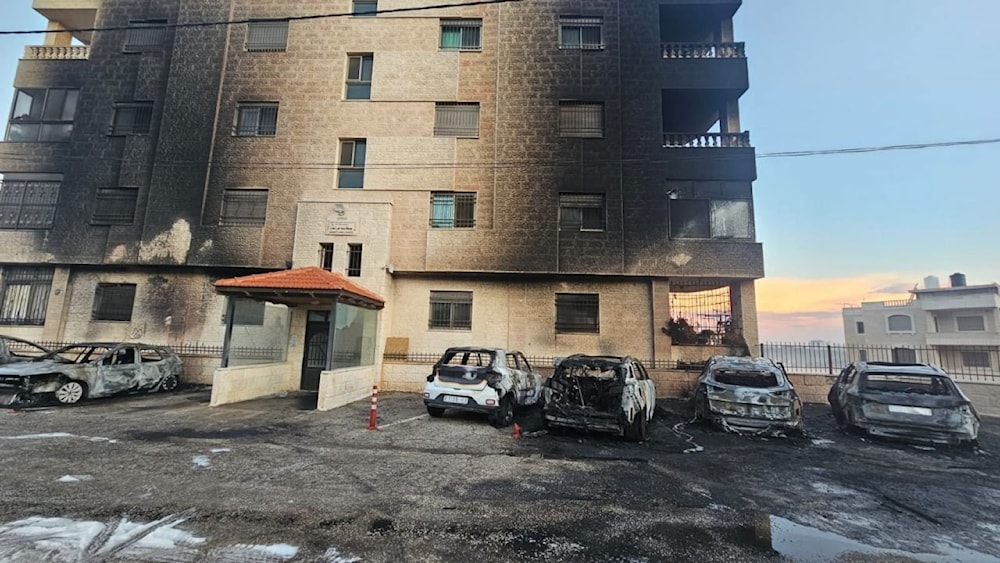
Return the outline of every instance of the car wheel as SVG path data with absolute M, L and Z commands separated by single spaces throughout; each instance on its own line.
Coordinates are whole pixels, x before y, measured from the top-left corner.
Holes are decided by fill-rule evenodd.
M 637 412 L 632 422 L 627 427 L 625 431 L 625 436 L 628 441 L 635 442 L 639 442 L 643 441 L 647 438 L 648 430 L 648 423 L 645 409 L 644 409 Z
M 58 402 L 64 404 L 74 404 L 86 397 L 86 384 L 78 381 L 70 380 L 61 384 L 55 391 L 55 397 Z
M 512 395 L 508 393 L 501 399 L 499 407 L 491 413 L 491 424 L 498 428 L 502 428 L 508 426 L 513 423 L 514 413 L 514 407 Z
M 439 418 L 443 416 L 445 412 L 445 408 L 431 406 L 427 406 L 426 409 L 429 416 L 435 418 Z
M 173 391 L 178 388 L 179 382 L 178 377 L 174 374 L 168 374 L 162 378 L 159 387 L 160 391 Z

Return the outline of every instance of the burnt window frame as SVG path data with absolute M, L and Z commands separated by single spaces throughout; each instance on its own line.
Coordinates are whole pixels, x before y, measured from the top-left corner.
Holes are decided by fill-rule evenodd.
M 136 289 L 136 283 L 116 283 L 102 282 L 97 284 L 95 290 L 91 316 L 91 321 L 112 322 L 131 322 L 134 310 Z M 115 303 L 114 300 L 121 300 Z
M 136 54 L 163 51 L 166 39 L 166 26 L 170 24 L 167 19 L 146 19 L 142 20 L 130 20 L 126 29 L 121 53 L 128 54 Z
M 573 15 L 560 15 L 559 19 L 558 42 L 560 50 L 604 50 L 606 46 L 604 30 L 604 16 Z M 598 32 L 600 41 L 597 43 L 589 43 L 584 41 L 585 29 L 594 29 L 595 27 Z M 579 30 L 579 42 L 571 43 L 567 42 L 567 30 L 571 28 L 575 28 Z
M 244 40 L 244 51 L 251 53 L 281 53 L 287 51 L 290 33 L 290 22 L 286 19 L 254 19 L 247 22 L 246 34 Z
M 130 225 L 134 224 L 137 207 L 139 189 L 135 187 L 106 187 L 98 189 L 95 195 L 95 208 L 89 224 L 102 226 L 119 225 Z M 105 206 L 110 207 L 110 211 L 105 209 Z
M 371 100 L 371 95 L 374 72 L 374 53 L 368 52 L 366 53 L 348 53 L 345 74 L 344 100 L 359 101 Z M 356 69 L 352 68 L 357 60 Z
M 586 100 L 559 100 L 558 122 L 560 138 L 589 139 L 603 139 L 606 134 L 606 110 L 604 101 Z M 596 128 L 587 121 L 596 118 L 599 124 Z
M 677 240 L 693 240 L 752 241 L 755 237 L 755 226 L 753 216 L 753 203 L 751 198 L 723 197 L 683 197 L 683 198 L 667 198 L 668 205 L 667 216 L 669 238 Z M 723 227 L 718 225 L 717 213 L 714 208 L 716 204 L 738 204 L 744 205 L 747 220 L 745 232 L 746 236 L 725 234 L 732 231 L 720 232 Z M 679 230 L 678 227 L 686 223 L 679 220 L 681 211 L 685 208 L 692 209 L 699 206 L 696 219 L 700 220 L 697 230 L 691 229 Z M 689 212 L 689 218 L 696 215 Z
M 263 227 L 266 222 L 267 209 L 269 194 L 269 190 L 265 188 L 228 188 L 223 190 L 219 216 L 219 226 Z M 250 212 L 242 211 L 245 206 L 249 206 Z
M 444 102 L 435 102 L 433 137 L 444 137 L 470 139 L 478 139 L 481 131 L 481 106 L 479 102 L 448 101 Z M 471 123 L 458 123 L 464 119 L 470 120 L 474 115 L 475 121 L 474 127 Z
M 54 267 L 18 266 L 5 266 L 2 272 L 2 283 L 0 283 L 0 325 L 17 326 L 44 326 L 47 314 L 48 301 L 54 276 Z M 27 291 L 26 295 L 20 296 L 11 295 L 11 288 L 23 288 L 14 291 L 20 292 Z M 9 300 L 15 297 L 24 303 L 15 303 Z
M 439 50 L 453 52 L 481 52 L 483 48 L 483 18 L 440 18 L 439 23 Z M 457 33 L 457 46 L 446 45 L 445 37 L 447 33 Z M 474 33 L 467 30 L 476 30 Z
M 345 269 L 345 273 L 347 277 L 362 277 L 363 257 L 363 244 L 359 243 L 349 243 L 347 250 L 347 265 Z
M 430 203 L 431 207 L 429 225 L 431 229 L 440 230 L 463 229 L 474 229 L 476 225 L 477 204 L 478 196 L 477 192 L 432 192 Z M 437 211 L 449 208 L 450 203 L 450 216 L 437 216 Z
M 119 102 L 115 103 L 111 124 L 109 125 L 108 134 L 110 136 L 149 135 L 152 127 L 152 116 L 155 102 L 149 101 L 131 101 L 129 102 Z
M 430 290 L 428 326 L 428 330 L 457 330 L 472 331 L 474 295 L 472 291 L 438 290 Z
M 233 125 L 232 136 L 244 138 L 267 137 L 273 137 L 277 136 L 280 102 L 275 101 L 267 102 L 237 102 Z M 247 124 L 244 124 L 244 115 L 246 115 Z M 253 124 L 248 124 L 252 120 Z M 254 113 L 255 117 L 251 118 Z
M 560 292 L 555 294 L 555 333 L 560 334 L 600 334 L 600 293 L 580 293 Z
M 62 190 L 62 179 L 54 179 L 59 175 L 37 174 L 7 174 L 0 182 L 0 230 L 47 230 L 53 228 Z
M 561 192 L 559 196 L 558 219 L 558 228 L 560 232 L 607 232 L 607 218 L 606 195 L 602 193 Z M 594 210 L 598 210 L 600 216 L 598 221 L 592 216 L 588 219 L 586 210 Z M 579 222 L 574 221 L 569 215 L 568 210 L 579 210 Z
M 339 155 L 337 189 L 364 189 L 365 168 L 367 157 L 367 138 L 341 138 L 339 144 Z M 350 146 L 350 159 L 346 158 L 345 150 Z M 359 159 L 359 146 L 361 148 Z
M 75 126 L 75 117 L 78 112 L 81 93 L 80 88 L 16 88 L 13 97 L 5 137 L 5 142 L 22 142 L 26 143 L 43 142 L 64 143 L 69 141 Z M 22 135 L 15 139 L 11 139 L 11 131 L 22 126 L 29 128 L 36 127 L 33 135 Z M 27 114 L 17 117 L 15 113 L 22 99 L 23 94 L 30 100 Z M 36 109 L 36 96 L 43 92 L 44 96 Z M 51 115 L 56 111 L 50 104 L 57 104 L 62 107 L 58 110 L 58 116 Z M 61 101 L 53 97 L 58 92 L 62 94 Z M 67 112 L 68 105 L 72 105 L 72 112 Z M 50 131 L 49 135 L 42 135 L 46 131 Z

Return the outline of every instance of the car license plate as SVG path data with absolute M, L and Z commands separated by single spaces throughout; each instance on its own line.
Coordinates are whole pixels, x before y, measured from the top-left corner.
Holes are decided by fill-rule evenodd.
M 889 412 L 904 414 L 912 414 L 926 416 L 932 416 L 933 413 L 931 408 L 894 405 L 889 405 L 888 408 Z
M 459 404 L 463 404 L 461 405 L 467 404 L 468 400 L 466 397 L 462 397 L 446 395 L 442 399 L 445 403 Z

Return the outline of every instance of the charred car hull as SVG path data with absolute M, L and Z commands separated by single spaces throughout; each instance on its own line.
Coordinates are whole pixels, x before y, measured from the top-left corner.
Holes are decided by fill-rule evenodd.
M 747 392 L 743 389 L 700 389 L 695 413 L 702 419 L 722 428 L 729 427 L 742 430 L 760 430 L 775 429 L 801 431 L 802 424 L 801 411 L 801 402 L 797 396 L 786 391 L 778 391 L 780 396 L 768 392 L 758 393 Z
M 849 425 L 870 435 L 886 438 L 924 443 L 955 445 L 977 441 L 980 421 L 971 407 L 959 405 L 942 405 L 934 406 L 935 401 L 907 401 L 902 399 L 891 403 L 879 402 L 857 396 L 848 400 Z M 922 405 L 907 404 L 916 402 Z

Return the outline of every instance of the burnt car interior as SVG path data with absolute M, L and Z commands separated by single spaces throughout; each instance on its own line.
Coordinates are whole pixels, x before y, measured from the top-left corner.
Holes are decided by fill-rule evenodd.
M 84 346 L 71 346 L 54 351 L 50 354 L 50 358 L 71 363 L 80 364 L 98 360 L 110 350 L 106 347 Z
M 865 391 L 896 393 L 911 393 L 928 395 L 945 396 L 952 395 L 949 383 L 942 377 L 930 375 L 907 375 L 888 373 L 873 373 L 869 372 L 861 382 L 860 388 Z
M 766 371 L 736 370 L 718 370 L 713 373 L 715 381 L 721 384 L 754 388 L 769 388 L 778 386 L 779 382 L 776 374 Z
M 589 408 L 596 411 L 617 414 L 621 407 L 621 398 L 624 386 L 624 376 L 620 373 L 621 367 L 606 361 L 599 360 L 590 362 L 574 361 L 564 361 L 557 370 L 550 383 L 552 391 L 552 402 L 559 405 Z
M 485 379 L 489 381 L 494 380 L 500 376 L 491 370 L 494 354 L 488 351 L 465 351 L 447 352 L 439 361 L 428 380 L 432 381 L 435 375 L 446 381 L 453 381 L 461 383 L 477 383 Z

